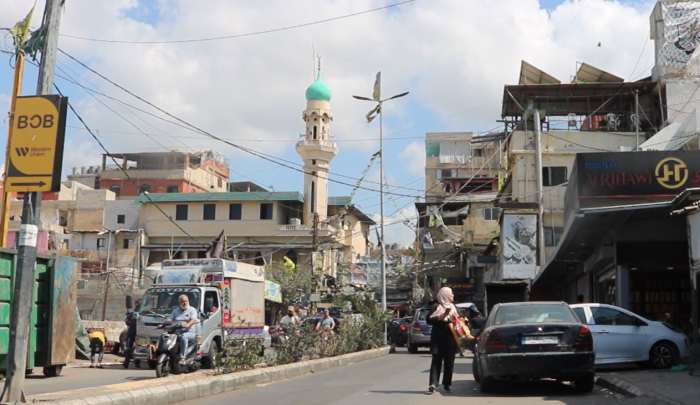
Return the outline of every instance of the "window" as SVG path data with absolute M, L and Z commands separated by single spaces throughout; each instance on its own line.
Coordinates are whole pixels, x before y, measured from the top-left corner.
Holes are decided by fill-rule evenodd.
M 180 205 L 176 205 L 176 220 L 187 220 L 188 218 L 188 205 L 184 204 Z
M 209 314 L 215 313 L 218 311 L 219 307 L 219 300 L 218 295 L 216 291 L 206 291 L 204 297 L 205 301 L 204 301 L 206 306 L 207 299 L 212 299 L 212 304 L 211 313 Z
M 316 140 L 317 138 L 317 126 L 314 126 L 313 129 L 313 139 Z
M 567 182 L 567 167 L 543 167 L 543 186 L 555 186 L 563 184 Z
M 263 220 L 272 220 L 273 218 L 273 204 L 269 203 L 262 203 L 260 206 L 260 219 Z
M 124 239 L 123 242 L 123 248 L 126 249 L 132 249 L 133 247 L 133 239 Z
M 473 156 L 476 157 L 482 157 L 483 155 L 483 149 L 473 149 Z
M 579 307 L 577 308 L 572 308 L 579 319 L 583 324 L 587 324 L 587 320 L 585 315 L 585 311 L 584 308 Z
M 223 182 L 221 178 L 217 178 L 217 187 L 221 188 L 222 186 L 223 188 Z
M 311 183 L 311 202 L 310 207 L 311 213 L 316 213 L 316 198 L 315 187 L 315 183 L 313 180 Z
M 120 190 L 121 190 L 120 186 L 116 185 L 111 185 L 109 188 L 109 190 L 113 192 L 118 198 L 120 195 Z
M 98 238 L 97 241 L 97 249 L 106 247 L 106 238 Z
M 232 204 L 230 204 L 229 209 L 229 220 L 241 220 L 242 218 L 242 204 L 236 203 Z
M 144 184 L 140 186 L 140 194 L 147 193 L 151 193 L 151 186 L 147 184 Z
M 438 142 L 427 142 L 426 145 L 426 156 L 429 157 L 439 157 L 440 151 L 440 143 Z
M 436 172 L 436 179 L 439 180 L 443 178 L 454 178 L 458 176 L 458 172 L 457 169 L 438 169 Z
M 559 227 L 544 227 L 544 234 L 545 246 L 557 246 L 561 237 L 563 233 L 563 228 Z
M 312 159 L 312 165 L 316 165 L 316 159 Z
M 484 219 L 487 220 L 497 220 L 498 212 L 498 208 L 492 207 L 487 207 L 489 208 L 484 208 L 484 213 L 483 211 Z
M 167 193 L 178 193 L 179 191 L 179 189 L 177 185 L 169 185 L 166 190 Z
M 636 326 L 636 318 L 632 316 L 611 308 L 603 307 L 590 307 L 596 325 L 623 326 Z
M 117 215 L 117 224 L 125 224 L 125 215 Z
M 203 220 L 215 220 L 216 208 L 216 204 L 204 204 L 203 209 Z

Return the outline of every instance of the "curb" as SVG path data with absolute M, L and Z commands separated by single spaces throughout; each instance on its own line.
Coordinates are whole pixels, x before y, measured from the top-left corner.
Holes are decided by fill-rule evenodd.
M 328 358 L 318 359 L 266 368 L 262 368 L 220 375 L 185 374 L 158 379 L 147 380 L 139 382 L 125 383 L 93 388 L 37 395 L 27 398 L 28 402 L 40 402 L 45 405 L 166 405 L 264 384 L 288 379 L 385 356 L 389 354 L 390 346 Z
M 635 385 L 623 380 L 607 375 L 597 375 L 596 384 L 609 390 L 630 397 L 636 397 L 643 396 L 655 399 L 663 403 L 673 405 L 686 405 L 686 404 L 656 393 L 651 391 L 645 391 Z

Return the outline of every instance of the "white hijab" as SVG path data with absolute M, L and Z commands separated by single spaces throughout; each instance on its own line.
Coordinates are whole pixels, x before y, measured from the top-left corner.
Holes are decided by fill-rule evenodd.
M 456 308 L 452 302 L 452 297 L 453 297 L 451 288 L 447 287 L 442 287 L 439 291 L 437 295 L 437 300 L 439 304 L 436 310 L 430 317 L 439 317 L 443 315 L 447 311 L 449 312 L 449 316 L 446 320 L 448 321 L 459 318 L 459 314 Z

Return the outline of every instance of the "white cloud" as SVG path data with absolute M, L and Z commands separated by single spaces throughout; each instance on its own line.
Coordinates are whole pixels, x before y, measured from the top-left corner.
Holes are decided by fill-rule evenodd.
M 415 206 L 411 205 L 402 209 L 395 215 L 385 217 L 385 237 L 387 245 L 395 243 L 404 246 L 412 246 L 415 241 L 415 228 L 417 213 Z M 379 228 L 382 216 L 378 214 L 373 214 L 372 218 L 377 224 Z M 377 241 L 376 233 L 374 229 L 370 236 L 371 241 L 376 245 Z M 410 226 L 403 224 L 407 221 Z
M 421 176 L 425 174 L 425 169 L 426 157 L 423 143 L 414 141 L 408 144 L 401 153 L 399 157 L 404 160 L 406 170 L 408 173 Z

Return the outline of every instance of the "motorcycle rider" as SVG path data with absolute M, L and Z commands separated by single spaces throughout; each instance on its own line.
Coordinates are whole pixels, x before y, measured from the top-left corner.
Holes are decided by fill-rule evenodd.
M 198 315 L 197 310 L 190 306 L 188 296 L 183 294 L 179 296 L 179 307 L 174 310 L 170 318 L 165 320 L 179 322 L 182 327 L 176 330 L 180 345 L 180 356 L 179 365 L 186 365 L 186 360 L 185 359 L 189 342 L 191 340 L 195 339 L 195 334 L 191 329 L 198 319 Z
M 293 305 L 288 307 L 288 311 L 287 315 L 282 318 L 278 324 L 278 328 L 281 326 L 285 326 L 289 324 L 294 324 L 292 325 L 300 326 L 301 325 L 301 321 L 299 317 L 295 314 L 295 308 Z

